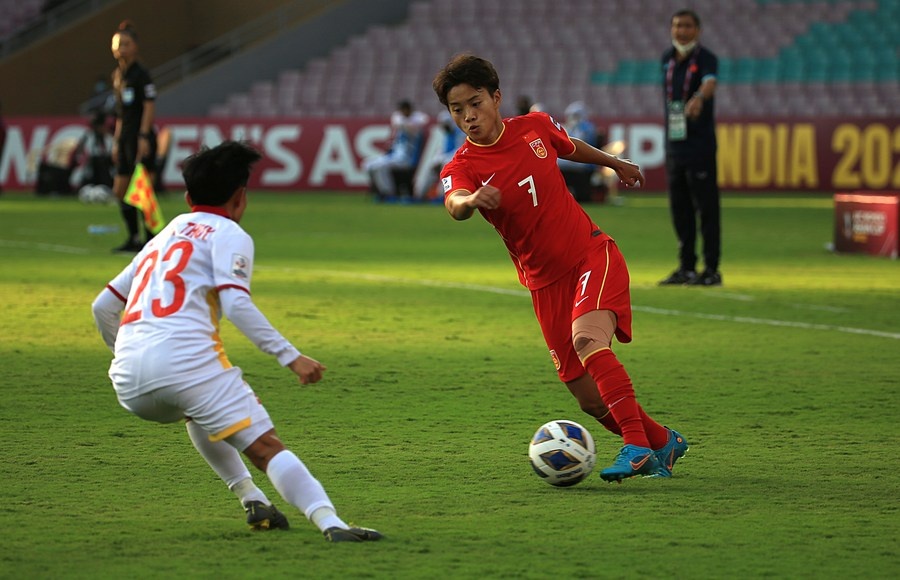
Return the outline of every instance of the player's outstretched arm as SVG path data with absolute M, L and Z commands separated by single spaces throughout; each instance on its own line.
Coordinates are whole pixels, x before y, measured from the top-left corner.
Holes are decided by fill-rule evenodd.
M 250 340 L 262 351 L 276 357 L 281 366 L 287 366 L 302 355 L 293 345 L 276 330 L 252 301 L 245 290 L 233 288 L 227 288 L 220 292 L 220 299 L 223 314 Z
M 593 164 L 608 167 L 614 170 L 621 181 L 630 187 L 643 184 L 645 179 L 638 165 L 627 159 L 619 158 L 576 138 L 570 139 L 576 147 L 573 154 L 561 157 L 571 161 Z

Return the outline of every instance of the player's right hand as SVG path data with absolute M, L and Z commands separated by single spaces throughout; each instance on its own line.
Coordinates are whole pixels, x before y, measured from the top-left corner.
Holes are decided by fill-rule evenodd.
M 501 193 L 499 189 L 490 185 L 484 185 L 476 190 L 472 195 L 468 196 L 467 201 L 467 205 L 472 208 L 495 209 L 500 206 L 501 198 Z
M 305 385 L 315 383 L 322 379 L 324 371 L 327 370 L 327 367 L 314 359 L 302 355 L 287 365 L 289 369 L 297 375 L 301 384 Z

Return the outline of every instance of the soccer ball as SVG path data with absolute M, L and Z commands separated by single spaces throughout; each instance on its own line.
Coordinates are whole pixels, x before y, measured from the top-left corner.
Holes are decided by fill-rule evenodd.
M 596 462 L 596 450 L 592 436 L 582 425 L 569 420 L 555 420 L 544 424 L 537 431 L 529 444 L 529 455 L 532 466 L 536 474 L 549 484 L 558 487 L 566 487 L 574 485 L 588 477 L 593 470 Z
M 82 203 L 89 204 L 108 204 L 113 198 L 112 190 L 107 185 L 93 185 L 89 184 L 80 188 L 78 192 L 78 198 Z

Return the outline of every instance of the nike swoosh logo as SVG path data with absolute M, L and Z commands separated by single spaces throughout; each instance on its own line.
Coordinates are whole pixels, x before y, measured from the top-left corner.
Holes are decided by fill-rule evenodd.
M 638 470 L 649 460 L 650 456 L 649 454 L 646 454 L 640 461 L 636 463 L 634 461 L 630 461 L 631 466 L 634 471 Z
M 482 180 L 482 186 L 485 186 L 489 184 L 496 174 L 497 173 L 493 173 L 487 180 Z
M 575 302 L 575 307 L 579 306 L 581 303 L 588 299 L 588 296 L 586 296 Z

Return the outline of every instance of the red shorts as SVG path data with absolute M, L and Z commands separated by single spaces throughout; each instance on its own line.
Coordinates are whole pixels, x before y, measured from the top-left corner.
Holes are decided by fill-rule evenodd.
M 614 241 L 604 239 L 597 242 L 585 258 L 566 275 L 549 285 L 531 292 L 535 312 L 551 356 L 561 380 L 565 382 L 577 379 L 584 374 L 585 370 L 573 346 L 572 333 L 572 324 L 575 319 L 593 310 L 611 310 L 617 317 L 616 337 L 622 344 L 632 341 L 632 315 L 629 286 L 630 280 L 625 260 Z

